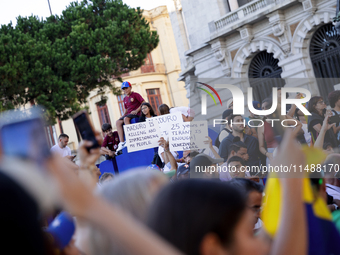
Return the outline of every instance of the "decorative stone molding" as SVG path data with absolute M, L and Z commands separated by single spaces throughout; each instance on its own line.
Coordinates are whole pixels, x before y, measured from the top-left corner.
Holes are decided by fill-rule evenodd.
M 198 80 L 196 76 L 194 75 L 194 71 L 193 71 L 186 74 L 185 79 L 185 88 L 187 92 L 187 93 L 186 97 L 191 100 L 193 99 L 193 95 L 195 95 L 196 89 L 196 84 Z
M 181 11 L 182 9 L 181 0 L 174 0 L 174 3 L 177 11 Z
M 232 76 L 231 75 L 231 64 L 230 66 L 231 60 L 230 56 L 228 53 L 226 45 L 224 41 L 220 39 L 216 39 L 218 40 L 213 41 L 211 45 L 212 51 L 217 61 L 220 62 L 222 69 L 223 73 L 228 77 Z
M 266 51 L 269 53 L 273 53 L 274 58 L 281 60 L 285 59 L 287 55 L 283 50 L 276 40 L 268 37 L 257 39 L 240 47 L 234 58 L 232 66 L 232 77 L 236 78 L 240 78 L 247 77 L 246 75 L 248 70 L 249 58 L 257 52 L 260 51 Z
M 185 61 L 184 65 L 186 69 L 189 67 L 194 66 L 193 62 L 193 58 L 194 57 L 188 56 L 185 57 L 186 63 Z
M 296 54 L 301 53 L 304 49 L 308 48 L 308 44 L 307 39 L 310 38 L 309 34 L 311 30 L 314 30 L 314 28 L 323 24 L 326 24 L 332 21 L 332 17 L 336 16 L 335 15 L 335 8 L 334 10 L 330 9 L 325 10 L 319 11 L 312 15 L 310 15 L 306 18 L 301 21 L 297 27 L 294 34 L 292 38 L 292 54 Z
M 289 29 L 286 23 L 285 18 L 285 17 L 282 11 L 277 11 L 267 16 L 269 19 L 269 23 L 271 24 L 273 33 L 279 40 L 281 47 L 283 50 L 285 54 L 289 54 L 291 51 L 291 36 L 289 32 Z
M 304 0 L 306 1 L 301 0 L 300 2 L 302 2 L 303 7 L 304 11 L 308 12 L 312 15 L 314 14 L 317 9 L 316 2 L 315 0 Z
M 240 32 L 241 39 L 247 42 L 248 43 L 250 43 L 254 37 L 252 31 L 252 27 L 250 25 L 246 25 L 237 30 Z

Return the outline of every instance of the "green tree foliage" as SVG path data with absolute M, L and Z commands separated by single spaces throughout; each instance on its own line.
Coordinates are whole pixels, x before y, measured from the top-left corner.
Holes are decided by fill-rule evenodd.
M 15 29 L 11 24 L 1 26 L 0 33 L 0 103 L 1 109 L 10 109 L 28 103 L 43 105 L 47 110 L 51 121 L 57 117 L 64 120 L 79 109 L 89 95 L 90 91 L 97 89 L 102 90 L 108 87 L 117 95 L 118 91 L 111 83 L 112 77 L 117 77 L 129 70 L 136 70 L 141 66 L 148 53 L 156 47 L 159 41 L 157 33 L 150 30 L 148 23 L 142 16 L 142 10 L 130 8 L 120 0 L 84 0 L 80 3 L 74 2 L 63 11 L 61 16 L 56 15 L 40 21 L 35 15 L 27 18 L 18 16 Z

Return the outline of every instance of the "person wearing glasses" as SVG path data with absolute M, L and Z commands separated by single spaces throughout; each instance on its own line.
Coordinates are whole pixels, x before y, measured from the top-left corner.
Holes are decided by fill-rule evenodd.
M 246 198 L 247 202 L 247 206 L 254 214 L 254 233 L 258 233 L 258 232 L 261 228 L 263 223 L 262 222 L 260 218 L 261 216 L 261 209 L 264 186 L 257 183 L 252 180 L 248 179 L 233 179 L 228 183 L 236 187 L 243 192 Z
M 141 114 L 139 118 L 139 122 L 145 122 L 146 120 L 146 119 L 158 116 L 155 113 L 153 108 L 149 103 L 145 102 L 141 104 Z
M 311 132 L 312 136 L 313 142 L 315 142 L 321 130 L 325 116 L 328 115 L 333 115 L 328 111 L 326 109 L 326 105 L 322 97 L 318 96 L 313 96 L 310 100 L 308 104 L 308 111 L 312 114 L 308 116 L 308 131 Z M 330 143 L 333 148 L 337 147 L 338 146 L 336 136 L 335 138 L 334 129 L 330 129 L 326 131 L 324 138 L 324 143 Z

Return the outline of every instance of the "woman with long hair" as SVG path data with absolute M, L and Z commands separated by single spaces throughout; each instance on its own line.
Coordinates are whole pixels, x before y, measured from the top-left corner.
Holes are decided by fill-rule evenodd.
M 311 114 L 308 118 L 308 131 L 311 132 L 313 141 L 315 142 L 321 130 L 324 118 L 325 118 L 326 114 L 332 114 L 327 112 L 326 107 L 327 107 L 322 97 L 320 96 L 313 96 L 308 103 L 308 110 Z M 338 146 L 336 138 L 333 129 L 329 129 L 326 133 L 324 139 L 324 144 L 329 143 L 330 143 L 333 148 L 337 147 Z
M 152 106 L 149 103 L 145 102 L 141 104 L 141 116 L 140 114 L 139 122 L 145 122 L 147 118 L 148 119 L 157 116 L 154 111 Z M 155 147 L 154 150 L 154 155 L 153 159 L 151 163 L 154 164 L 155 164 L 159 167 L 162 167 L 162 163 L 160 159 L 158 159 L 158 147 Z
M 154 113 L 154 111 L 151 105 L 150 104 L 145 102 L 141 104 L 141 114 L 139 120 L 139 122 L 145 122 L 146 120 L 146 119 L 158 116 Z

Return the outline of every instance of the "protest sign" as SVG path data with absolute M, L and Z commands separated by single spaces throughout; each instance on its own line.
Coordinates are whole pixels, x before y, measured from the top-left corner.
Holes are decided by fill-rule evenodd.
M 195 150 L 209 147 L 203 142 L 207 140 L 206 136 L 208 136 L 208 128 L 207 121 L 193 121 L 191 122 L 184 122 L 179 125 L 175 125 L 170 129 L 169 142 L 169 147 L 170 151 L 174 151 Z
M 182 114 L 179 112 L 175 112 L 175 113 L 163 115 L 160 116 L 147 119 L 147 121 L 157 121 L 158 124 L 161 132 L 160 136 L 167 140 L 168 136 L 169 138 L 169 133 L 170 129 L 179 126 L 183 121 Z
M 158 147 L 158 142 L 161 136 L 160 137 L 161 132 L 159 128 L 158 122 L 152 120 L 150 121 L 137 123 L 135 124 L 123 125 L 126 139 L 127 149 L 129 153 L 131 152 L 143 150 Z

